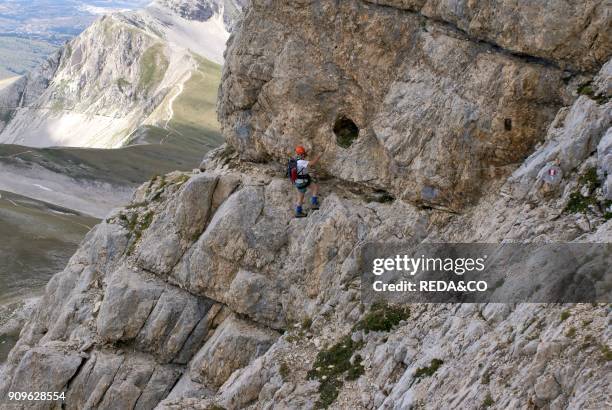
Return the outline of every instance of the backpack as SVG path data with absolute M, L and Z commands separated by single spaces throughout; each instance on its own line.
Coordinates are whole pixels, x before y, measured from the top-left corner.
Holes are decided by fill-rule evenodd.
M 296 183 L 295 182 L 298 178 L 297 161 L 298 160 L 294 158 L 290 158 L 288 161 L 287 168 L 286 176 L 290 179 L 292 183 Z

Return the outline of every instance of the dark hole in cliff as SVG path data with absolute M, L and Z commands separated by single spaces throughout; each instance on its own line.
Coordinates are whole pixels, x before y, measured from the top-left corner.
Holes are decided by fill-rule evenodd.
M 346 148 L 350 147 L 359 134 L 359 129 L 355 123 L 350 119 L 344 116 L 337 118 L 333 130 L 336 137 L 337 144 L 341 147 Z
M 504 121 L 504 127 L 506 131 L 511 131 L 512 129 L 512 119 L 510 118 L 506 118 Z
M 376 202 L 383 203 L 389 203 L 395 201 L 395 197 L 388 192 L 383 190 L 375 190 L 373 194 L 373 198 Z

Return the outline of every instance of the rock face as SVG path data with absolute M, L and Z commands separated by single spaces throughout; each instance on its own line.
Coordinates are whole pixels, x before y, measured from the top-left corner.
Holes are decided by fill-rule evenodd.
M 154 3 L 146 9 L 104 16 L 51 57 L 40 67 L 9 87 L 0 90 L 0 101 L 6 102 L 0 109 L 0 143 L 25 145 L 34 147 L 65 146 L 104 148 L 116 148 L 126 144 L 137 130 L 144 125 L 165 128 L 176 115 L 173 104 L 180 94 L 190 89 L 189 79 L 198 76 L 199 70 L 223 62 L 223 53 L 229 33 L 225 25 L 232 26 L 240 15 L 241 3 L 227 0 L 225 8 L 222 3 L 205 0 L 194 0 L 187 2 L 170 1 Z
M 461 2 L 457 4 L 435 1 L 315 1 L 302 1 L 299 7 L 278 1 L 268 2 L 254 1 L 240 28 L 230 43 L 218 115 L 228 141 L 247 159 L 284 158 L 299 142 L 315 150 L 328 149 L 323 161 L 324 171 L 338 178 L 391 190 L 397 196 L 412 202 L 458 209 L 476 200 L 489 187 L 481 182 L 505 175 L 526 157 L 542 138 L 560 106 L 569 104 L 582 70 L 594 73 L 611 56 L 607 31 L 611 16 L 603 12 L 604 2 L 595 1 L 569 7 L 564 0 L 542 7 L 532 4 L 515 11 L 513 2 Z M 352 120 L 359 129 L 359 137 L 349 147 L 337 145 L 333 129 L 342 117 Z M 573 64 L 564 63 L 568 55 Z
M 67 408 L 252 409 L 328 407 L 342 409 L 477 408 L 582 408 L 609 401 L 610 313 L 606 305 L 486 304 L 413 304 L 391 328 L 365 330 L 356 325 L 377 311 L 360 301 L 360 251 L 367 242 L 471 242 L 494 243 L 611 242 L 612 232 L 608 199 L 610 112 L 608 73 L 610 65 L 597 53 L 611 49 L 600 32 L 586 49 L 583 43 L 608 15 L 598 11 L 602 3 L 588 1 L 570 21 L 545 21 L 537 40 L 527 35 L 543 17 L 539 10 L 507 23 L 509 2 L 467 2 L 448 11 L 443 2 L 424 1 L 254 2 L 230 43 L 218 110 L 229 144 L 209 154 L 196 174 L 174 173 L 153 180 L 138 189 L 130 205 L 111 214 L 89 234 L 65 270 L 54 277 L 5 364 L 0 383 L 0 398 L 29 380 L 29 390 L 52 389 L 67 392 Z M 321 166 L 323 207 L 303 219 L 292 218 L 292 189 L 278 161 L 295 143 L 303 141 L 315 151 L 328 148 Z M 474 13 L 475 5 L 513 32 L 502 36 L 488 19 Z M 563 175 L 552 183 L 541 172 L 554 164 Z M 338 379 L 329 380 L 336 366 L 350 371 Z M 352 120 L 360 129 L 358 138 L 351 144 Z M 548 37 L 557 30 L 566 34 L 562 43 Z M 343 129 L 332 131 L 338 116 Z

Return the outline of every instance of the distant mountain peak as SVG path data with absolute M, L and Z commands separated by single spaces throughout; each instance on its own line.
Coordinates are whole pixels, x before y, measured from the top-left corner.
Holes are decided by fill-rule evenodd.
M 242 7 L 249 0 L 157 0 L 144 9 L 115 13 L 100 18 L 45 62 L 21 79 L 10 84 L 0 84 L 0 143 L 20 144 L 37 147 L 64 146 L 115 148 L 125 145 L 132 134 L 142 126 L 167 127 L 178 114 L 173 105 L 184 91 L 188 93 L 198 79 L 220 81 L 220 67 L 216 64 L 223 64 L 223 53 L 232 28 L 239 20 Z M 214 104 L 218 82 L 208 88 Z M 204 117 L 197 115 L 197 121 Z
M 225 27 L 228 31 L 232 31 L 236 20 L 239 16 L 242 9 L 247 5 L 249 0 L 156 0 L 153 4 L 170 9 L 183 18 L 200 22 L 207 21 L 215 16 L 222 16 Z

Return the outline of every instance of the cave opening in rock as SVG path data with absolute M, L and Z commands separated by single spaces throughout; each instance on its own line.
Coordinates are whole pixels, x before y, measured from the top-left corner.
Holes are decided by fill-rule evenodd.
M 506 131 L 511 131 L 512 129 L 512 119 L 510 118 L 506 118 L 504 121 L 504 127 Z
M 336 121 L 334 125 L 333 131 L 336 136 L 336 140 L 337 144 L 341 147 L 346 148 L 350 147 L 357 138 L 359 134 L 359 129 L 355 123 L 350 119 L 345 116 L 340 116 Z

